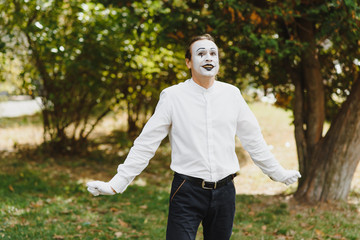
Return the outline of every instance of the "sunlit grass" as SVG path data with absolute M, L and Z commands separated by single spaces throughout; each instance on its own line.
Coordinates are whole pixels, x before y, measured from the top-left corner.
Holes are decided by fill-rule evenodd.
M 42 117 L 40 113 L 39 113 L 32 116 L 24 116 L 12 118 L 0 118 L 0 127 L 3 128 L 11 128 L 23 126 L 30 126 L 28 125 L 34 126 L 38 126 L 42 124 Z

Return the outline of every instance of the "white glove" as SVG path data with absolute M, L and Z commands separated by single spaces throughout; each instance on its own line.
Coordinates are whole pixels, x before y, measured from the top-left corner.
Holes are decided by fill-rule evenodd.
M 287 185 L 289 185 L 294 183 L 299 179 L 297 178 L 301 178 L 301 174 L 298 171 L 294 170 L 290 170 L 280 169 L 269 177 L 275 181 L 281 182 Z
M 116 193 L 110 185 L 109 182 L 97 181 L 91 181 L 86 184 L 88 188 L 87 189 L 89 192 L 95 196 L 102 195 L 113 195 Z

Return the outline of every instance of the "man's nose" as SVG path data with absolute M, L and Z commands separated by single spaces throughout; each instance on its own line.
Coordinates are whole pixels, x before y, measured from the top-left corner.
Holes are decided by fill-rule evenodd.
M 216 55 L 211 53 L 212 52 L 209 52 L 205 54 L 205 60 L 208 61 L 213 61 L 218 57 Z
M 212 56 L 208 53 L 207 52 L 205 60 L 208 61 L 212 61 Z

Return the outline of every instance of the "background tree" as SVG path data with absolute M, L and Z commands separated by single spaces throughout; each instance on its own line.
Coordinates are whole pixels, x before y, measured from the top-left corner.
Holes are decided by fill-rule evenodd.
M 265 12 L 270 15 L 270 11 L 276 13 L 275 19 L 271 21 L 278 36 L 279 48 L 285 50 L 290 43 L 300 47 L 295 51 L 283 52 L 282 56 L 275 48 L 269 50 L 276 56 L 269 63 L 272 78 L 279 77 L 292 82 L 282 82 L 271 80 L 275 89 L 281 87 L 284 93 L 293 98 L 292 108 L 294 115 L 295 135 L 297 146 L 300 170 L 303 176 L 300 180 L 298 189 L 295 195 L 299 199 L 312 202 L 344 199 L 348 196 L 354 172 L 359 162 L 360 146 L 360 107 L 357 103 L 360 99 L 359 65 L 357 64 L 359 53 L 359 5 L 354 1 L 300 1 L 267 5 Z M 324 121 L 329 120 L 330 126 L 328 132 L 324 131 Z M 280 68 L 284 70 L 275 71 Z M 263 9 L 260 4 L 259 8 Z
M 5 3 L 0 2 L 0 79 L 1 87 L 0 92 L 3 91 L 9 94 L 19 94 L 23 93 L 21 90 L 21 80 L 19 76 L 21 69 L 21 59 L 17 58 L 17 53 L 24 51 L 24 47 L 15 44 L 10 41 L 11 36 L 8 35 L 8 29 L 12 28 L 12 24 L 9 20 L 7 16 L 7 7 Z M 11 46 L 14 52 L 7 50 Z
M 20 1 L 13 1 L 12 10 L 9 15 L 17 26 L 12 30 L 20 33 L 18 38 L 28 49 L 27 56 L 36 71 L 32 71 L 29 77 L 31 81 L 29 85 L 34 88 L 33 94 L 41 96 L 43 103 L 44 139 L 50 149 L 57 152 L 70 151 L 80 150 L 96 124 L 111 110 L 114 99 L 115 82 L 103 75 L 107 67 L 116 57 L 117 38 L 121 32 L 115 25 L 111 28 L 106 28 L 114 13 L 106 10 L 95 4 L 78 2 L 70 3 L 62 1 L 42 2 L 31 1 L 27 3 Z
M 90 134 L 98 122 L 116 106 L 127 111 L 128 115 L 128 130 L 130 138 L 136 136 L 153 110 L 160 91 L 171 83 L 176 82 L 176 74 L 184 74 L 178 66 L 179 59 L 171 49 L 172 45 L 165 45 L 157 43 L 157 33 L 161 30 L 161 26 L 153 21 L 154 12 L 160 10 L 161 5 L 154 2 L 148 2 L 146 6 L 141 2 L 132 2 L 123 6 L 114 6 L 93 2 L 40 1 L 27 3 L 20 1 L 15 1 L 10 6 L 7 16 L 8 23 L 12 23 L 13 28 L 7 27 L 9 36 L 16 33 L 12 40 L 16 39 L 19 44 L 28 48 L 24 57 L 29 59 L 29 64 L 24 60 L 24 85 L 28 92 L 42 97 L 43 103 L 44 141 L 53 151 L 58 152 L 83 150 Z
M 244 40 L 239 42 L 238 52 L 242 53 L 245 46 L 252 46 L 251 53 L 255 53 L 254 66 L 258 66 L 260 75 L 266 77 L 257 82 L 264 85 L 265 89 L 272 88 L 278 95 L 293 99 L 291 107 L 294 114 L 295 135 L 297 146 L 300 170 L 302 175 L 296 195 L 298 199 L 312 202 L 345 199 L 349 192 L 354 171 L 359 162 L 360 148 L 360 107 L 358 103 L 360 96 L 359 66 L 357 57 L 359 56 L 359 4 L 353 1 L 286 1 L 284 2 L 255 2 L 250 11 L 242 8 L 238 8 L 242 12 L 237 16 L 243 16 L 244 20 L 248 20 L 247 25 L 237 29 L 243 32 Z M 330 122 L 330 128 L 325 135 L 324 126 L 325 119 Z M 335 70 L 341 66 L 341 71 Z M 249 69 L 249 73 L 255 73 Z
M 158 14 L 166 14 L 167 10 L 163 8 L 163 1 L 115 1 L 115 3 L 107 2 L 103 3 L 109 8 L 119 8 L 127 11 L 127 27 L 129 30 L 124 46 L 120 48 L 123 53 L 121 57 L 124 59 L 125 63 L 120 70 L 125 75 L 124 87 L 123 91 L 126 104 L 128 120 L 128 134 L 131 139 L 135 138 L 147 120 L 152 114 L 160 93 L 165 87 L 176 83 L 186 76 L 185 67 L 181 54 L 182 52 L 177 51 L 176 45 L 169 43 L 166 39 L 162 39 L 158 37 L 163 30 L 161 24 L 155 21 Z

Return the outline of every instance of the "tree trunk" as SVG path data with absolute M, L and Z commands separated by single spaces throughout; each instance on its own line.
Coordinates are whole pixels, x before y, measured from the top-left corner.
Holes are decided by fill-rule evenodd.
M 127 119 L 128 125 L 128 129 L 127 133 L 129 138 L 131 141 L 135 140 L 138 134 L 139 130 L 139 129 L 136 123 L 137 123 L 137 116 L 134 112 L 134 106 L 129 102 L 127 103 L 128 107 L 127 112 L 128 114 Z
M 325 119 L 325 99 L 323 82 L 320 65 L 317 57 L 316 48 L 314 28 L 313 23 L 304 19 L 298 19 L 298 29 L 297 31 L 300 39 L 306 47 L 303 51 L 301 57 L 301 62 L 298 74 L 291 72 L 291 74 L 295 87 L 294 117 L 295 131 L 295 135 L 297 146 L 299 162 L 299 168 L 303 177 L 300 179 L 299 184 L 301 186 L 303 182 L 307 179 L 314 166 L 314 160 L 312 156 L 315 148 L 321 139 L 322 137 L 323 124 Z
M 307 45 L 301 56 L 301 74 L 296 77 L 292 76 L 295 87 L 294 119 L 295 129 L 295 136 L 297 145 L 299 161 L 299 166 L 302 177 L 299 182 L 299 186 L 294 196 L 299 200 L 309 202 L 328 201 L 346 199 L 349 193 L 353 176 L 360 159 L 360 103 L 360 80 L 354 81 L 351 93 L 347 100 L 343 105 L 337 116 L 333 121 L 329 130 L 325 137 L 322 136 L 323 125 L 325 117 L 325 106 L 324 87 L 320 68 L 320 64 L 317 57 L 313 23 L 301 18 L 298 22 L 298 32 L 300 40 Z
M 318 144 L 311 158 L 313 164 L 310 171 L 304 174 L 305 176 L 298 189 L 295 195 L 297 199 L 309 202 L 345 200 L 350 192 L 351 182 L 355 171 L 360 159 L 360 78 L 353 85 L 351 93 L 347 100 L 343 105 L 337 116 L 333 121 L 331 127 L 325 137 Z

